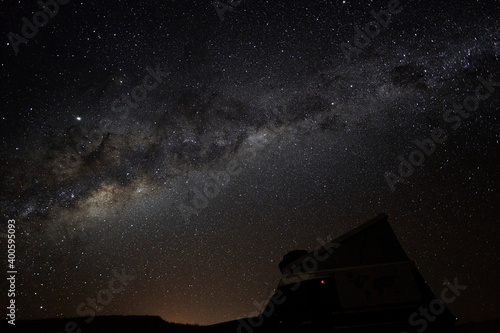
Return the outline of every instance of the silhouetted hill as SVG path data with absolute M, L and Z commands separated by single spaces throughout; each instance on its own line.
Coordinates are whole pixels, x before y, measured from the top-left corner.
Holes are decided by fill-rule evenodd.
M 492 320 L 479 323 L 467 323 L 456 326 L 456 333 L 500 333 L 500 320 Z M 238 330 L 238 323 L 239 322 L 235 321 L 228 322 L 202 327 L 204 333 L 232 333 L 251 332 L 244 329 Z M 280 333 L 283 331 L 279 331 L 263 328 L 265 327 L 261 327 L 253 331 L 256 333 Z M 307 330 L 298 330 L 292 332 L 314 333 Z M 367 328 L 366 332 L 370 332 L 371 333 L 380 331 Z M 332 331 L 326 330 L 324 331 L 318 331 L 321 333 L 329 333 Z M 358 332 L 364 332 L 362 331 L 355 331 Z M 416 332 L 415 330 L 410 332 Z M 388 331 L 383 331 L 386 333 Z
M 98 333 L 110 333 L 114 332 L 125 333 L 153 333 L 157 332 L 168 333 L 200 333 L 204 327 L 206 331 L 214 332 L 214 328 L 220 328 L 220 333 L 224 333 L 224 326 L 235 329 L 237 325 L 224 325 L 219 324 L 206 327 L 194 325 L 185 325 L 166 322 L 157 316 L 104 316 L 97 317 L 89 324 L 85 323 L 85 318 L 46 319 L 40 320 L 27 320 L 17 321 L 15 326 L 9 325 L 3 319 L 2 327 L 8 326 L 7 329 L 2 329 L 1 332 L 38 333 L 83 333 L 87 332 Z M 457 333 L 496 333 L 500 332 L 500 320 L 492 320 L 479 323 L 467 323 L 457 326 Z M 72 326 L 71 322 L 79 326 Z
M 96 318 L 88 324 L 84 320 L 88 318 L 74 318 L 52 319 L 17 321 L 15 326 L 7 324 L 4 319 L 3 326 L 8 326 L 7 330 L 2 329 L 1 332 L 38 333 L 76 333 L 80 332 L 105 333 L 115 332 L 126 333 L 153 333 L 157 332 L 168 333 L 197 333 L 201 331 L 201 326 L 191 325 L 185 325 L 166 322 L 157 316 L 104 316 Z

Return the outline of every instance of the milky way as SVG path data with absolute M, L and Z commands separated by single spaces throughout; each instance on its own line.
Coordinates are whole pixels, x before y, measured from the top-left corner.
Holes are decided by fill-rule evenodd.
M 65 4 L 57 15 L 15 54 L 12 45 L 2 45 L 2 131 L 1 202 L 3 234 L 9 218 L 18 220 L 19 317 L 24 318 L 75 317 L 77 305 L 104 287 L 115 269 L 124 269 L 137 277 L 100 314 L 157 314 L 170 321 L 209 324 L 246 316 L 254 311 L 253 301 L 267 300 L 279 280 L 278 262 L 289 249 L 314 249 L 317 237 L 336 237 L 383 211 L 387 213 L 397 236 L 434 291 L 439 291 L 442 280 L 456 277 L 470 288 L 449 309 L 462 321 L 493 319 L 499 316 L 498 296 L 499 144 L 500 39 L 499 6 L 495 1 L 400 2 L 403 10 L 365 46 L 347 59 L 340 45 L 356 43 L 356 29 L 375 19 L 369 13 L 387 8 L 387 1 L 354 4 L 350 1 L 242 2 L 221 19 L 208 0 L 191 6 L 178 1 L 153 4 L 84 1 Z M 384 177 L 385 172 L 398 173 L 398 155 L 406 158 L 416 147 L 413 140 L 429 139 L 434 128 L 441 128 L 448 138 L 393 192 Z M 494 82 L 490 96 L 456 129 L 442 117 L 445 111 L 475 92 L 481 77 Z M 1 32 L 21 31 L 22 18 L 39 10 L 36 4 L 2 4 L 9 12 Z

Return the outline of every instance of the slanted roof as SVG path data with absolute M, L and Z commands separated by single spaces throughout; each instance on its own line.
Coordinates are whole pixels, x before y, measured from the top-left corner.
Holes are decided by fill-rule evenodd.
M 361 266 L 365 266 L 410 261 L 398 240 L 388 221 L 388 216 L 384 213 L 379 215 L 345 234 L 337 238 L 320 249 L 312 251 L 300 258 L 287 265 L 283 271 L 291 270 L 295 266 L 301 265 L 306 260 L 315 256 L 327 259 L 318 262 L 318 266 L 317 270 L 326 270 Z

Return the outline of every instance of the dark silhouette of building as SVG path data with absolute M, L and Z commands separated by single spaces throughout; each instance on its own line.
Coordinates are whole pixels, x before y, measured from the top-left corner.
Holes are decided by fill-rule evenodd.
M 308 251 L 304 250 L 293 250 L 284 255 L 283 259 L 279 264 L 279 268 L 282 274 L 283 272 L 284 274 L 284 269 L 287 267 L 293 262 L 308 254 Z
M 273 296 L 264 310 L 258 317 L 217 324 L 206 328 L 206 332 L 236 332 L 240 333 L 263 332 L 355 332 L 414 333 L 455 332 L 455 319 L 444 303 L 437 299 L 411 260 L 407 256 L 388 222 L 387 215 L 382 214 L 320 248 L 308 253 L 302 250 L 292 251 L 285 255 L 279 267 L 283 274 Z

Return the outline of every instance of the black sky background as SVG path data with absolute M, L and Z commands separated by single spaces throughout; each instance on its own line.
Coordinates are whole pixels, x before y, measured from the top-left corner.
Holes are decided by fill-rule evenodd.
M 460 322 L 499 319 L 499 121 L 499 86 L 457 130 L 443 120 L 443 112 L 475 91 L 478 75 L 500 82 L 500 5 L 495 1 L 401 1 L 403 11 L 348 63 L 339 46 L 355 37 L 354 27 L 371 22 L 370 11 L 387 8 L 387 1 L 243 1 L 220 20 L 210 1 L 185 2 L 181 1 L 69 1 L 16 55 L 8 42 L 8 32 L 20 33 L 23 16 L 30 17 L 41 8 L 34 2 L 5 2 L 1 4 L 3 42 L 1 50 L 1 187 L 2 235 L 10 218 L 17 220 L 18 314 L 21 319 L 76 316 L 75 307 L 105 287 L 115 269 L 125 269 L 137 278 L 99 314 L 158 314 L 168 321 L 209 324 L 251 315 L 254 301 L 266 301 L 279 279 L 278 261 L 290 250 L 317 246 L 316 238 L 337 237 L 383 211 L 387 213 L 398 238 L 436 294 L 443 288 L 443 279 L 457 279 L 469 288 L 449 307 Z M 433 127 L 441 127 L 449 138 L 393 193 L 384 179 L 385 171 L 397 172 L 399 155 L 406 157 L 416 147 L 413 141 L 428 138 Z M 129 93 L 157 63 L 169 75 L 126 116 L 114 113 L 110 105 L 123 94 Z M 233 162 L 242 167 L 198 213 L 185 220 L 178 205 L 192 205 L 193 194 L 211 180 L 210 173 L 226 170 Z M 92 144 L 81 147 L 82 138 Z

